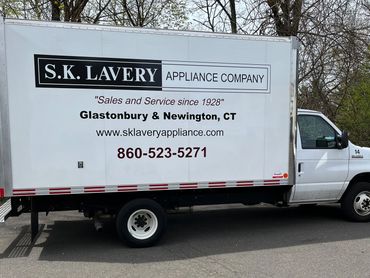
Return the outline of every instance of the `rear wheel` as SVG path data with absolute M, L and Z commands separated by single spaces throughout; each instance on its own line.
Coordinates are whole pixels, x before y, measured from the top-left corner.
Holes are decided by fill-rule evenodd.
M 350 220 L 360 222 L 365 222 L 370 221 L 370 183 L 366 182 L 360 182 L 352 186 L 349 190 L 344 196 L 342 200 L 342 208 L 345 214 Z
M 146 247 L 151 246 L 158 242 L 166 227 L 166 214 L 162 207 L 155 201 L 148 199 L 137 199 L 132 201 L 131 201 L 122 207 L 119 212 L 116 219 L 116 224 L 117 232 L 121 240 L 125 242 L 130 246 L 135 247 Z

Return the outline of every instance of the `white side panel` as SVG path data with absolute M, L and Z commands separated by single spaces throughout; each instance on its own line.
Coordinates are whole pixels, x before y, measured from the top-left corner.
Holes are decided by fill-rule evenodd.
M 10 137 L 9 114 L 8 91 L 7 69 L 6 56 L 6 43 L 5 26 L 3 18 L 0 15 L 0 187 L 2 195 L 4 189 L 5 196 L 10 196 L 12 189 L 12 179 L 11 156 Z
M 277 41 L 209 37 L 205 34 L 185 35 L 148 32 L 118 32 L 20 25 L 10 23 L 6 26 L 10 113 L 14 189 L 45 187 L 113 185 L 240 180 L 266 180 L 289 171 L 290 101 L 291 43 L 289 39 Z M 165 63 L 185 61 L 202 67 L 191 68 L 191 72 L 213 70 L 205 64 L 216 63 L 220 72 L 227 72 L 229 66 L 250 67 L 256 65 L 267 66 L 270 70 L 268 78 L 269 91 L 259 92 L 257 85 L 229 84 L 221 91 L 218 86 L 201 84 L 201 90 L 191 89 L 196 85 L 185 82 L 181 88 L 165 91 L 165 81 L 163 81 L 163 91 L 59 88 L 41 88 L 35 86 L 34 54 L 126 59 L 149 59 L 162 61 L 162 79 L 171 71 L 177 70 L 175 66 L 166 69 Z M 96 130 L 124 130 L 128 129 L 160 131 L 165 130 L 201 130 L 205 132 L 212 130 L 222 132 L 224 136 L 152 136 L 97 136 Z M 140 114 L 141 119 L 81 119 L 81 111 Z M 217 115 L 219 120 L 194 120 L 164 119 L 163 112 L 177 114 L 204 114 Z M 140 158 L 122 159 L 117 158 L 119 148 L 140 148 L 146 154 Z M 178 150 L 183 147 L 197 147 L 207 149 L 198 153 L 198 157 L 180 158 Z M 169 158 L 149 158 L 149 149 L 159 147 L 171 149 Z M 155 99 L 174 99 L 175 105 L 145 105 L 144 100 L 149 97 Z M 99 104 L 97 97 L 124 99 L 123 104 Z M 178 105 L 181 100 L 198 101 L 198 105 Z M 208 99 L 219 100 L 219 105 L 202 105 Z M 142 99 L 140 104 L 124 104 L 127 99 Z M 225 120 L 224 113 L 235 113 L 235 120 Z M 84 169 L 77 168 L 78 161 L 84 161 Z M 153 119 L 153 113 L 159 113 L 160 119 Z

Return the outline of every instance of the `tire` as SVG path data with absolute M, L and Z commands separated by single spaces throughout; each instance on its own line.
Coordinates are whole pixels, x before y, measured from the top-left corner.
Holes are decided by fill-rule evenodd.
M 341 205 L 344 213 L 347 218 L 352 221 L 361 222 L 366 222 L 370 221 L 370 183 L 366 182 L 358 182 L 351 187 L 348 192 L 346 192 L 342 199 Z
M 116 220 L 116 227 L 119 238 L 129 246 L 132 247 L 147 247 L 152 246 L 158 242 L 165 230 L 166 226 L 166 214 L 163 208 L 156 202 L 150 199 L 137 199 L 131 201 L 123 206 L 118 213 Z

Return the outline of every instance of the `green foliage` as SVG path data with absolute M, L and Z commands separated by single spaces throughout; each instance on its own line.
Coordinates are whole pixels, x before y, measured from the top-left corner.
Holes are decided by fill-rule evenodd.
M 176 0 L 178 1 L 168 1 L 168 3 L 157 17 L 157 27 L 172 29 L 184 29 L 186 28 L 188 19 L 187 14 L 187 10 L 186 1 L 180 0 Z
M 0 0 L 0 14 L 9 17 L 15 17 L 17 18 L 22 16 L 22 12 L 21 9 L 19 9 L 18 1 L 14 0 Z
M 363 146 L 370 146 L 370 50 L 367 57 L 367 61 L 361 71 L 351 84 L 348 92 L 338 112 L 336 121 L 341 128 L 348 131 L 350 135 L 350 140 L 354 143 Z

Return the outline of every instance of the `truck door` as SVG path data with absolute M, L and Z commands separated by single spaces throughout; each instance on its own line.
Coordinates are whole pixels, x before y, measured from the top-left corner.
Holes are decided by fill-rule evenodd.
M 341 149 L 337 148 L 336 137 L 338 133 L 322 116 L 313 114 L 298 115 L 298 130 L 297 153 L 297 162 L 296 169 L 297 169 L 295 189 L 292 198 L 292 202 L 314 201 L 327 200 L 337 200 L 348 173 L 349 153 L 349 148 Z

